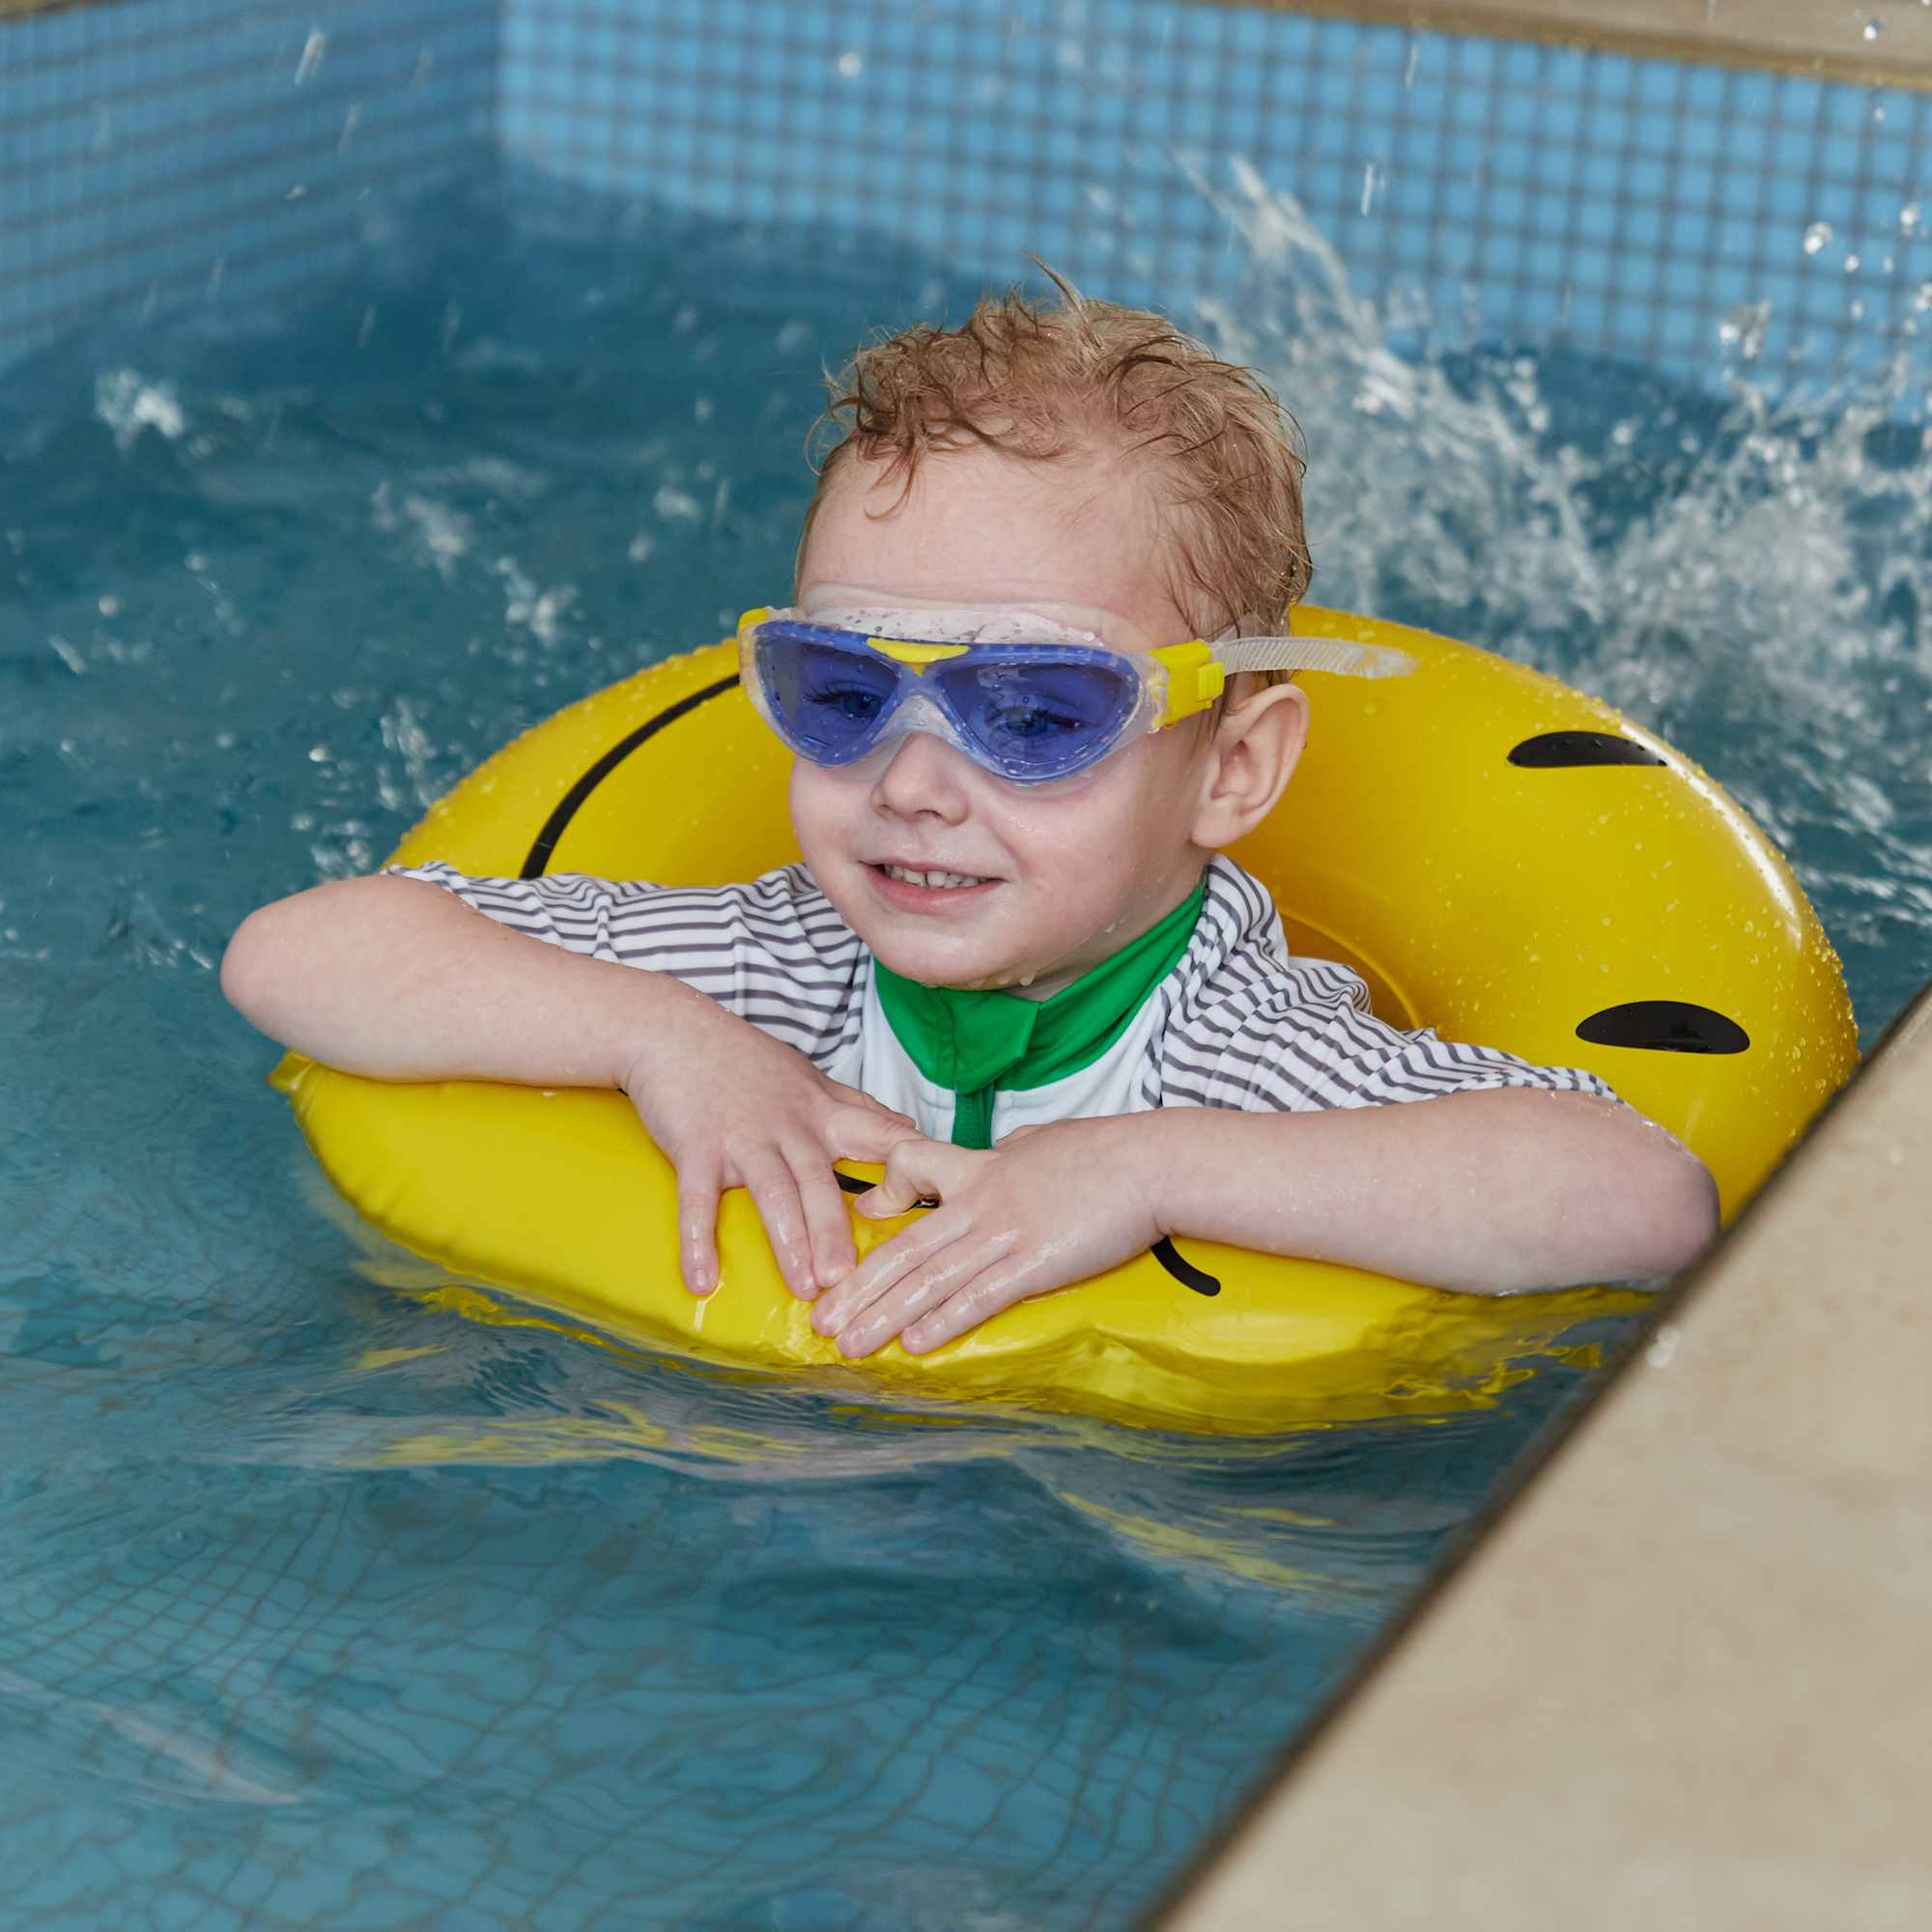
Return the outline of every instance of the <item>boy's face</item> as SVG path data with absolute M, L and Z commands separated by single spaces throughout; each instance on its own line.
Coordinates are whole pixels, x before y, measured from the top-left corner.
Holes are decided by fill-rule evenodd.
M 1099 963 L 1179 903 L 1193 887 L 1208 852 L 1193 840 L 1213 731 L 1207 718 L 1138 737 L 1073 786 L 1022 787 L 993 777 L 952 745 L 923 731 L 904 737 L 886 767 L 828 768 L 795 760 L 790 809 L 804 859 L 842 917 L 892 970 L 925 984 L 1016 987 L 1041 998 Z M 819 584 L 842 584 L 895 598 L 972 603 L 1058 603 L 1099 609 L 1130 621 L 1156 645 L 1185 641 L 1192 634 L 1161 582 L 1166 546 L 1146 479 L 1132 458 L 1031 465 L 977 448 L 926 458 L 906 498 L 871 466 L 848 464 L 822 500 L 801 566 L 801 595 Z M 967 883 L 931 885 L 903 874 L 942 874 Z

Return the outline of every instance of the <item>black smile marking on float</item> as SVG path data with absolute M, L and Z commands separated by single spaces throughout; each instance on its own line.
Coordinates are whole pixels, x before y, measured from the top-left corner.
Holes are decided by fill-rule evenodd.
M 1170 1275 L 1197 1293 L 1208 1297 L 1216 1296 L 1222 1291 L 1219 1279 L 1197 1267 L 1180 1255 L 1170 1238 L 1164 1236 L 1152 1246 L 1151 1253 Z
M 1730 1018 L 1706 1007 L 1676 1001 L 1657 1000 L 1626 1003 L 1592 1014 L 1576 1028 L 1577 1036 L 1587 1042 L 1644 1050 L 1717 1055 L 1746 1052 L 1751 1043 L 1746 1031 Z
M 1644 745 L 1618 734 L 1585 730 L 1561 730 L 1537 735 L 1520 742 L 1508 754 L 1508 762 L 1518 767 L 1543 769 L 1589 766 L 1665 766 L 1667 761 Z
M 599 784 L 631 753 L 668 725 L 740 684 L 740 676 L 736 672 L 668 706 L 613 746 L 576 781 L 541 829 L 518 876 L 529 880 L 543 875 L 555 846 L 575 815 Z
M 834 1171 L 833 1177 L 842 1191 L 851 1195 L 863 1194 L 870 1190 L 876 1183 Z M 936 1197 L 921 1197 L 912 1204 L 915 1208 L 931 1208 L 941 1204 Z
M 1194 1292 L 1206 1297 L 1215 1297 L 1222 1291 L 1219 1279 L 1194 1265 L 1179 1253 L 1171 1239 L 1164 1237 L 1151 1249 L 1151 1255 L 1172 1277 Z M 844 1192 L 857 1195 L 867 1191 L 874 1183 L 835 1171 L 834 1178 Z

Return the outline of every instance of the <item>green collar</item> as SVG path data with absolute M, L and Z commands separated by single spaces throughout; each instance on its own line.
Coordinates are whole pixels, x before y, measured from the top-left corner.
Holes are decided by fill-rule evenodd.
M 981 991 L 918 984 L 874 960 L 875 983 L 883 1009 L 895 1035 L 923 1077 L 955 1092 L 954 1145 L 989 1148 L 992 1097 L 995 1090 L 1037 1088 L 1091 1065 L 1117 1041 L 1157 984 L 1179 963 L 1192 936 L 1205 897 L 1205 878 L 1180 906 L 1107 960 L 1043 1002 L 1001 990 Z

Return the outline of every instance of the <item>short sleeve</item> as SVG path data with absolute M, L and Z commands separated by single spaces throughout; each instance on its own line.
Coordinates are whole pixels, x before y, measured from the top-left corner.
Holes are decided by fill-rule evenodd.
M 467 877 L 444 863 L 390 869 L 439 886 L 497 923 L 565 951 L 677 978 L 800 1051 L 823 1068 L 858 1035 L 867 952 L 801 865 L 788 867 L 746 884 L 710 888 L 673 888 L 573 873 L 526 879 Z

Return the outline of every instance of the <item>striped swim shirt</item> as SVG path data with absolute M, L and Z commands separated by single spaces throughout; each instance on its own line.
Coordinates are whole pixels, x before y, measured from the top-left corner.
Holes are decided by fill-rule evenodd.
M 1279 915 L 1265 887 L 1224 857 L 1208 866 L 1202 912 L 1187 950 L 1113 1047 L 1094 1065 L 1047 1086 L 996 1094 L 993 1138 L 1034 1122 L 1194 1105 L 1256 1112 L 1306 1112 L 1404 1102 L 1484 1089 L 1518 1087 L 1615 1096 L 1598 1077 L 1579 1068 L 1537 1066 L 1499 1049 L 1440 1039 L 1433 1030 L 1401 1031 L 1374 1016 L 1363 979 L 1334 962 L 1291 957 Z M 440 886 L 500 924 L 578 953 L 673 976 L 803 1054 L 824 1072 L 909 1115 L 922 1131 L 944 1140 L 951 1132 L 952 1095 L 924 1080 L 891 1032 L 872 983 L 872 956 L 799 863 L 740 885 L 680 889 L 570 873 L 526 880 L 466 877 L 441 862 L 394 870 Z

